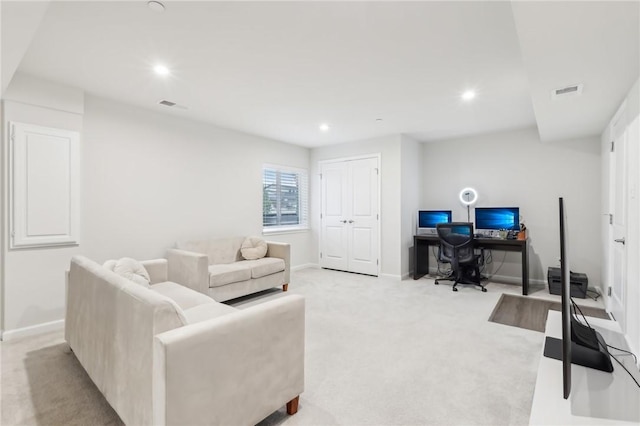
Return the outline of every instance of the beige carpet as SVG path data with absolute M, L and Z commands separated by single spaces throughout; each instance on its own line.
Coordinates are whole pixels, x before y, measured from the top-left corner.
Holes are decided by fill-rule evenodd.
M 489 283 L 487 294 L 467 285 L 452 293 L 450 286 L 437 286 L 428 278 L 401 281 L 316 269 L 307 269 L 293 273 L 289 292 L 305 295 L 307 303 L 305 392 L 301 395 L 299 413 L 287 417 L 283 407 L 262 422 L 261 426 L 280 425 L 527 425 L 543 337 L 540 333 L 486 321 L 502 293 L 519 294 L 521 287 Z M 2 389 L 2 425 L 116 425 L 122 423 L 92 383 L 64 342 L 62 331 L 1 343 Z M 271 298 L 284 296 L 281 291 L 276 290 L 234 302 L 241 309 Z
M 494 310 L 489 318 L 489 321 L 536 331 L 544 333 L 546 324 L 547 314 L 549 310 L 561 311 L 561 302 L 552 301 L 514 295 L 503 294 L 496 305 Z M 610 319 L 606 312 L 602 309 L 590 307 L 579 307 L 585 316 L 608 319 Z

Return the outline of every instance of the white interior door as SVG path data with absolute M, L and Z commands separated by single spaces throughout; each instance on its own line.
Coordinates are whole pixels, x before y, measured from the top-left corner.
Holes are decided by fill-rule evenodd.
M 378 275 L 379 231 L 379 205 L 378 158 L 367 158 L 363 159 L 347 160 L 321 164 L 321 194 L 322 198 L 320 260 L 321 267 L 373 275 Z
M 347 162 L 323 163 L 321 170 L 321 240 L 320 267 L 342 270 L 348 270 L 348 263 L 347 222 L 346 217 L 350 216 L 347 210 Z
M 611 224 L 611 239 L 609 248 L 611 256 L 611 292 L 608 309 L 615 317 L 624 332 L 626 328 L 625 302 L 626 298 L 626 251 L 625 246 L 627 230 L 626 221 L 626 199 L 627 179 L 626 166 L 627 134 L 625 126 L 624 114 L 622 112 L 613 123 L 612 129 L 613 143 L 611 157 L 610 179 L 611 185 L 611 197 L 610 204 L 612 217 Z
M 370 158 L 348 162 L 348 186 L 349 204 L 351 208 L 351 213 L 347 221 L 349 252 L 349 271 L 373 275 L 378 275 L 378 169 L 377 158 Z

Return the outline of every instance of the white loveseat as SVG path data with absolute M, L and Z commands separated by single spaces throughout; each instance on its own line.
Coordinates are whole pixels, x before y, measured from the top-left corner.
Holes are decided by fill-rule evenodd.
M 169 262 L 170 280 L 181 284 L 207 295 L 220 302 L 265 290 L 274 287 L 282 286 L 283 290 L 287 291 L 290 275 L 290 245 L 286 243 L 272 242 L 267 242 L 267 251 L 265 256 L 259 259 L 251 260 L 244 260 L 240 249 L 246 237 L 227 238 L 178 242 L 175 249 L 168 249 L 166 255 Z
M 84 257 L 77 256 L 72 259 L 68 279 L 65 339 L 92 380 L 124 422 L 129 425 L 209 425 L 213 424 L 253 425 L 286 404 L 289 414 L 297 412 L 298 396 L 304 388 L 304 298 L 294 295 L 282 297 L 241 310 L 216 302 L 209 297 L 168 280 L 167 260 L 163 259 L 142 262 L 151 278 L 151 285 L 145 286 L 133 282 Z

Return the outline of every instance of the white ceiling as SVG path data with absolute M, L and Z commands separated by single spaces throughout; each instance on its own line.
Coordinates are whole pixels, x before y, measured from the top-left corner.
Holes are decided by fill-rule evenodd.
M 543 141 L 599 134 L 638 76 L 638 2 L 526 2 L 513 4 L 496 1 L 450 2 L 166 2 L 165 13 L 152 12 L 142 0 L 121 2 L 51 2 L 18 67 L 18 71 L 80 88 L 88 93 L 253 134 L 310 147 L 400 133 L 409 134 L 423 142 L 538 125 Z M 583 97 L 551 103 L 548 92 L 560 85 L 582 82 L 585 86 Z M 155 76 L 151 68 L 160 61 L 172 69 L 169 78 Z M 163 98 L 188 107 L 183 111 L 156 105 Z M 460 94 L 471 87 L 479 93 L 471 103 L 462 102 Z M 317 129 L 322 121 L 332 126 L 326 134 Z M 3 58 L 12 52 L 3 41 Z

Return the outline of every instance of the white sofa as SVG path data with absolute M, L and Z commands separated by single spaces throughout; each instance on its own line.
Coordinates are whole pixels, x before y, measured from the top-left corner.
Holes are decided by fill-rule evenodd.
M 98 388 L 127 425 L 254 425 L 286 404 L 289 415 L 297 412 L 298 396 L 304 388 L 304 298 L 294 295 L 283 297 L 241 310 L 216 302 L 209 297 L 168 280 L 167 260 L 163 259 L 142 262 L 151 278 L 150 286 L 137 284 L 84 257 L 77 256 L 72 259 L 68 280 L 65 338 L 73 352 Z
M 220 302 L 265 290 L 274 287 L 282 286 L 283 291 L 287 291 L 290 275 L 290 245 L 286 243 L 272 242 L 267 242 L 267 251 L 265 257 L 253 260 L 244 260 L 241 253 L 241 247 L 245 238 L 241 237 L 227 238 L 178 242 L 175 249 L 168 249 L 166 255 L 169 262 L 169 279 L 207 295 Z

